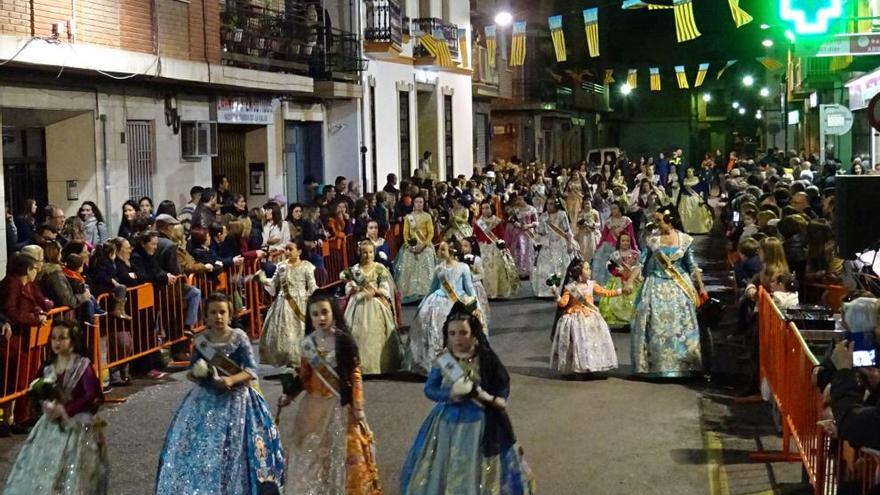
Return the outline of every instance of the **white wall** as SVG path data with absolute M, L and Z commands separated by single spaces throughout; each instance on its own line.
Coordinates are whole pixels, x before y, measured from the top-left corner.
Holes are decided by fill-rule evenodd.
M 360 188 L 362 182 L 359 149 L 361 145 L 359 128 L 360 122 L 360 100 L 341 100 L 329 102 L 325 105 L 326 111 L 324 149 L 324 184 L 333 184 L 336 176 L 343 176 L 352 181 L 357 181 Z
M 96 155 L 94 134 L 95 130 L 95 120 L 93 112 L 87 112 L 45 127 L 48 194 L 49 201 L 63 209 L 67 215 L 74 215 L 84 200 L 98 200 L 99 176 L 96 166 Z M 78 192 L 78 200 L 68 200 L 67 184 L 69 180 L 77 180 Z

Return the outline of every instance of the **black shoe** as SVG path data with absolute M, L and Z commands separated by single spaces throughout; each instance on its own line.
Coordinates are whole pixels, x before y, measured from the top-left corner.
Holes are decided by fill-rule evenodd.
M 7 438 L 11 436 L 11 434 L 10 429 L 8 425 L 2 424 L 4 425 L 0 425 L 0 438 Z
M 13 424 L 9 426 L 9 430 L 12 434 L 19 435 L 26 435 L 30 433 L 32 426 L 26 426 L 17 424 Z

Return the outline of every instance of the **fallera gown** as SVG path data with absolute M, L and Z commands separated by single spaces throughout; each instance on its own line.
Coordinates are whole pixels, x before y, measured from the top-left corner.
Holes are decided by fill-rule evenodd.
M 543 213 L 539 219 L 538 232 L 542 240 L 542 247 L 538 253 L 536 264 L 530 281 L 535 297 L 553 297 L 553 292 L 546 282 L 553 274 L 558 275 L 560 279 L 564 279 L 566 270 L 572 259 L 572 242 L 563 235 L 571 235 L 571 230 L 566 213 L 562 210 L 555 213 Z
M 413 212 L 405 216 L 403 220 L 404 231 L 403 236 L 404 244 L 400 247 L 395 264 L 395 279 L 404 304 L 421 300 L 429 291 L 436 260 L 435 250 L 433 246 L 434 229 L 433 220 L 430 214 L 424 212 L 418 213 Z M 413 249 L 420 244 L 424 249 L 417 253 Z
M 295 366 L 299 363 L 299 342 L 304 334 L 308 298 L 317 288 L 315 277 L 315 266 L 304 260 L 292 266 L 285 260 L 278 264 L 276 271 L 272 278 L 264 282 L 264 288 L 275 298 L 267 311 L 260 338 L 260 358 L 262 362 L 278 367 Z
M 396 326 L 392 310 L 393 299 L 392 286 L 393 281 L 387 269 L 379 263 L 375 262 L 367 267 L 356 265 L 352 270 L 356 270 L 364 275 L 360 282 L 350 281 L 346 282 L 346 291 L 350 296 L 345 312 L 344 318 L 358 346 L 361 368 L 364 375 L 374 375 L 394 371 L 397 359 L 397 342 L 394 338 Z M 379 293 L 375 296 L 371 296 L 361 291 L 354 292 L 358 287 L 375 289 Z
M 550 363 L 552 368 L 564 374 L 599 372 L 613 369 L 618 366 L 617 356 L 608 326 L 593 302 L 594 292 L 608 299 L 621 295 L 621 289 L 607 290 L 590 280 L 586 284 L 570 283 L 564 288 L 558 303 L 563 312 L 554 329 Z

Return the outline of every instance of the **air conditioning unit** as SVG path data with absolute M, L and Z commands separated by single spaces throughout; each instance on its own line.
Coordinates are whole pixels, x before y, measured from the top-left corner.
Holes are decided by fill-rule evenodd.
M 217 146 L 218 137 L 217 130 L 217 123 L 213 121 L 182 121 L 180 125 L 181 147 L 181 155 L 184 160 L 198 160 L 204 157 L 213 157 L 218 155 Z

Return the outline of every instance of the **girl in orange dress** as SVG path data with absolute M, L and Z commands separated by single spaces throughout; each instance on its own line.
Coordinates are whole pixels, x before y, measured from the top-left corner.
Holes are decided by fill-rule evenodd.
M 591 271 L 588 263 L 580 260 L 575 260 L 569 266 L 561 295 L 557 299 L 558 310 L 552 337 L 551 367 L 565 375 L 606 371 L 617 368 L 618 364 L 617 356 L 608 326 L 593 301 L 593 293 L 606 297 L 614 297 L 624 293 L 622 289 L 610 290 L 606 289 L 591 279 Z M 559 290 L 554 286 L 554 292 Z
M 306 335 L 301 342 L 301 360 L 298 381 L 305 393 L 299 401 L 293 428 L 293 444 L 290 450 L 289 461 L 288 492 L 300 495 L 382 495 L 375 458 L 373 437 L 365 418 L 362 380 L 356 343 L 347 329 L 340 311 L 330 295 L 317 293 L 309 298 Z M 281 407 L 289 405 L 294 397 L 285 394 L 278 402 Z

